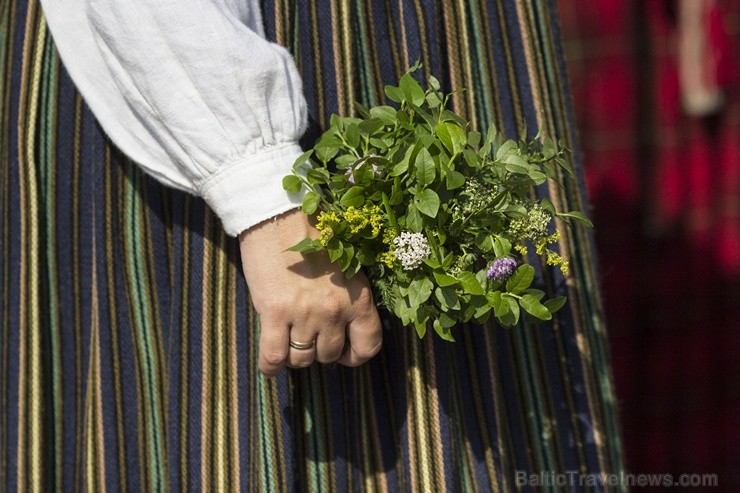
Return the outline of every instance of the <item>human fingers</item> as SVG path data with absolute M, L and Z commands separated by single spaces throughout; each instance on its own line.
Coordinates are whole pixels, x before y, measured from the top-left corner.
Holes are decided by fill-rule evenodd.
M 342 319 L 341 322 L 336 322 L 326 326 L 319 332 L 316 344 L 316 359 L 321 363 L 332 363 L 337 361 L 343 353 L 345 344 L 346 334 L 346 320 Z
M 356 315 L 349 323 L 347 327 L 347 336 L 349 344 L 345 351 L 339 359 L 338 363 L 348 366 L 358 366 L 366 362 L 378 353 L 382 345 L 382 328 L 379 316 L 371 297 L 368 306 L 359 307 Z
M 289 337 L 289 328 L 287 324 L 283 319 L 267 316 L 263 316 L 260 320 L 259 355 L 259 369 L 268 377 L 275 376 L 284 366 L 288 357 Z
M 301 324 L 292 326 L 289 335 L 289 345 L 286 366 L 293 368 L 304 368 L 311 365 L 316 358 L 316 344 L 317 334 L 315 329 L 310 328 L 310 325 Z

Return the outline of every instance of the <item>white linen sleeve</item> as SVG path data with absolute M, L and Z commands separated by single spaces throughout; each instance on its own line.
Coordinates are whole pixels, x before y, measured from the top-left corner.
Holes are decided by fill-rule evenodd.
M 281 181 L 302 151 L 297 142 L 305 129 L 307 118 L 301 80 L 294 62 L 287 50 L 264 39 L 259 26 L 259 12 L 249 12 L 250 7 L 230 5 L 227 0 L 87 0 L 87 15 L 97 46 L 129 108 L 191 183 L 196 193 L 203 197 L 221 219 L 227 234 L 234 235 L 266 219 L 296 207 L 301 196 L 283 191 Z

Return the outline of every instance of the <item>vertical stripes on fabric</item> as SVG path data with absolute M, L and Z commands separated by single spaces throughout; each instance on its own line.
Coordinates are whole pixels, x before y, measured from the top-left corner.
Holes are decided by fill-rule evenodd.
M 513 328 L 469 326 L 456 328 L 456 343 L 424 339 L 384 314 L 384 349 L 368 365 L 355 369 L 325 365 L 265 378 L 257 370 L 259 322 L 241 274 L 238 243 L 224 234 L 217 219 L 202 200 L 167 188 L 145 175 L 107 139 L 64 70 L 36 0 L 7 0 L 0 10 L 0 491 L 230 491 L 277 492 L 534 491 L 516 484 L 516 472 L 616 473 L 624 469 L 591 233 L 575 227 L 558 245 L 572 267 L 567 278 L 538 263 L 537 284 L 552 293 L 569 295 L 568 307 L 550 324 Z M 328 124 L 331 113 L 352 114 L 355 100 L 367 105 L 383 102 L 383 85 L 395 82 L 417 59 L 423 63 L 421 77 L 437 76 L 447 90 L 467 88 L 453 97 L 454 106 L 480 129 L 494 123 L 512 138 L 526 127 L 532 136 L 539 129 L 574 146 L 573 166 L 580 167 L 553 1 L 467 0 L 263 0 L 263 16 L 268 37 L 290 48 L 302 73 L 312 126 L 305 144 Z M 539 190 L 562 209 L 587 209 L 581 174 L 578 181 Z
M 22 239 L 20 265 L 20 299 L 29 301 L 27 305 L 21 305 L 20 318 L 21 323 L 19 357 L 20 376 L 18 393 L 19 421 L 17 450 L 21 451 L 18 458 L 18 477 L 23 479 L 29 489 L 39 491 L 43 486 L 42 464 L 44 460 L 43 434 L 42 395 L 37 390 L 43 388 L 43 367 L 41 363 L 42 333 L 39 329 L 42 324 L 40 309 L 41 304 L 39 255 L 41 230 L 32 224 L 39 217 L 37 171 L 35 165 L 20 170 L 20 207 L 29 214 L 22 216 L 20 232 Z M 46 33 L 45 21 L 36 8 L 28 14 L 26 28 L 35 31 L 33 36 L 27 38 L 23 48 L 23 65 L 28 78 L 23 85 L 20 96 L 18 155 L 21 162 L 37 162 L 35 138 L 39 123 L 35 116 L 38 110 L 40 82 L 43 63 L 43 49 Z

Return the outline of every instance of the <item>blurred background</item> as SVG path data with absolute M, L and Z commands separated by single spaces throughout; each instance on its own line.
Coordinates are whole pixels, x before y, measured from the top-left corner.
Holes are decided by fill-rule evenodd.
M 600 258 L 603 287 L 628 470 L 637 473 L 718 473 L 720 487 L 707 490 L 740 492 L 740 166 L 740 0 L 558 0 L 570 78 Z

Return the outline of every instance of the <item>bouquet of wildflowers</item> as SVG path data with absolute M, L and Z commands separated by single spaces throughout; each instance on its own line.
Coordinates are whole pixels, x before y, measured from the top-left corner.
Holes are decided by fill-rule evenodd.
M 507 140 L 492 126 L 485 137 L 470 128 L 469 122 L 445 108 L 451 95 L 441 92 L 438 80 L 429 76 L 426 91 L 412 76 L 415 66 L 400 79 L 399 86 L 386 86 L 386 96 L 398 106 L 357 107 L 359 117 L 332 116 L 330 126 L 312 149 L 300 157 L 282 185 L 292 193 L 307 188 L 302 204 L 303 212 L 314 216 L 320 236 L 315 239 L 307 238 L 290 249 L 306 253 L 324 250 L 349 278 L 365 268 L 377 303 L 393 312 L 407 326 L 413 325 L 421 338 L 430 326 L 445 340 L 454 340 L 450 328 L 461 322 L 485 322 L 492 314 L 504 327 L 516 325 L 523 313 L 536 320 L 549 320 L 566 300 L 562 297 L 544 300 L 544 292 L 530 287 L 536 270 L 526 262 L 529 248 L 546 258 L 546 263 L 567 272 L 568 266 L 561 256 L 550 248 L 560 237 L 560 231 L 554 229 L 553 216 L 590 223 L 581 212 L 558 212 L 547 199 L 535 199 L 534 188 L 557 176 L 557 167 L 572 175 L 568 162 L 564 159 L 565 147 L 549 139 Z

